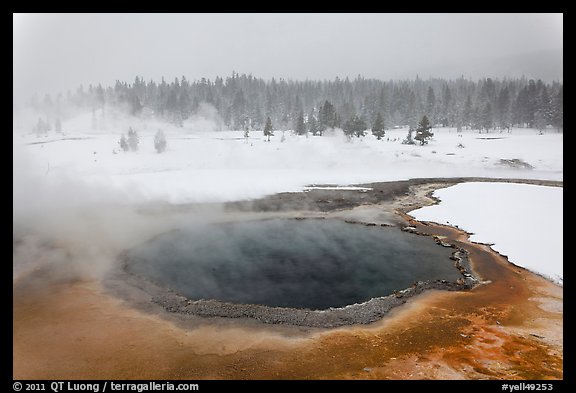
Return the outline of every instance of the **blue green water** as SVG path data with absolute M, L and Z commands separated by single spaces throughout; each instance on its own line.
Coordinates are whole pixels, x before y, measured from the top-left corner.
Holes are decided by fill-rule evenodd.
M 128 271 L 144 276 L 191 299 L 215 299 L 226 302 L 315 309 L 324 309 L 362 302 L 406 288 L 416 281 L 442 279 L 453 281 L 461 277 L 449 258 L 452 250 L 437 245 L 431 238 L 403 232 L 395 228 L 371 227 L 334 220 L 313 220 L 272 219 L 268 220 L 194 226 L 164 234 L 131 250 L 128 254 Z

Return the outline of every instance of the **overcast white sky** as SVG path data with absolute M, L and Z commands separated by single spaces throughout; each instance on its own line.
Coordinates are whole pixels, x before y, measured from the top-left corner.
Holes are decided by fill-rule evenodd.
M 27 99 L 35 92 L 40 94 L 61 92 L 90 84 L 112 85 L 116 79 L 132 82 L 136 74 L 157 81 L 163 76 L 169 81 L 184 75 L 190 80 L 228 76 L 234 71 L 264 78 L 316 79 L 353 78 L 359 75 L 383 79 L 440 77 L 455 78 L 461 75 L 475 79 L 483 77 L 525 76 L 550 80 L 562 80 L 563 14 L 266 14 L 13 14 L 13 76 L 14 100 Z

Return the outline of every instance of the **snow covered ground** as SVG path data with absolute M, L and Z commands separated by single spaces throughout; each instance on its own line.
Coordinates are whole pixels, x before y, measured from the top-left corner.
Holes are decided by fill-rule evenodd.
M 379 141 L 372 135 L 350 141 L 339 131 L 320 137 L 294 135 L 290 132 L 276 131 L 270 142 L 266 142 L 261 132 L 251 131 L 248 141 L 244 140 L 242 131 L 197 131 L 197 124 L 176 128 L 155 122 L 126 122 L 109 125 L 107 130 L 91 131 L 91 114 L 62 123 L 64 134 L 49 133 L 45 138 L 25 132 L 14 132 L 15 175 L 25 165 L 28 174 L 41 179 L 43 183 L 76 182 L 101 190 L 121 192 L 126 200 L 166 200 L 174 203 L 227 201 L 258 197 L 279 192 L 304 190 L 307 185 L 332 185 L 347 186 L 360 183 L 399 180 L 420 177 L 445 177 L 474 176 L 563 180 L 563 134 L 549 129 L 543 136 L 533 129 L 513 129 L 512 133 L 465 131 L 460 135 L 452 128 L 434 129 L 435 136 L 427 146 L 401 144 L 408 129 L 387 130 L 384 139 Z M 138 152 L 121 152 L 118 143 L 121 133 L 126 134 L 129 123 L 140 133 L 140 148 Z M 167 135 L 168 149 L 159 155 L 154 151 L 153 136 L 160 127 Z M 500 160 L 521 160 L 534 168 L 516 168 Z
M 270 142 L 266 142 L 262 132 L 251 131 L 248 140 L 243 139 L 243 131 L 217 131 L 219 126 L 207 119 L 178 128 L 150 120 L 109 118 L 103 130 L 92 130 L 92 113 L 63 122 L 63 133 L 50 132 L 45 136 L 37 136 L 15 121 L 13 137 L 13 210 L 14 224 L 44 225 L 44 230 L 56 237 L 69 234 L 58 227 L 79 220 L 73 232 L 81 232 L 84 218 L 95 205 L 163 201 L 174 203 L 219 202 L 254 198 L 285 191 L 302 191 L 316 187 L 348 187 L 365 183 L 428 177 L 466 177 L 471 176 L 557 180 L 563 180 L 563 134 L 550 129 L 541 135 L 535 129 L 513 129 L 511 133 L 502 132 L 481 133 L 467 129 L 461 134 L 450 128 L 433 129 L 434 137 L 426 146 L 402 144 L 408 129 L 387 130 L 383 140 L 378 140 L 369 133 L 365 138 L 348 140 L 341 132 L 330 132 L 321 137 L 295 135 L 290 132 L 276 131 Z M 562 190 L 512 184 L 461 184 L 436 193 L 443 201 L 441 205 L 414 212 L 417 218 L 452 222 L 476 234 L 473 240 L 494 243 L 497 250 L 509 256 L 511 261 L 562 281 Z M 135 128 L 141 138 L 138 152 L 121 152 L 118 143 L 121 133 L 127 134 L 128 126 Z M 160 127 L 166 134 L 168 145 L 166 152 L 157 154 L 152 139 Z M 105 234 L 111 230 L 105 224 L 99 226 Z
M 441 200 L 440 204 L 413 210 L 409 214 L 421 221 L 429 221 L 444 224 L 456 225 L 460 228 L 473 233 L 470 239 L 475 242 L 491 244 L 493 249 L 506 256 L 510 262 L 538 273 L 560 284 L 563 284 L 563 188 L 523 184 L 470 182 L 459 184 L 435 191 L 434 195 Z

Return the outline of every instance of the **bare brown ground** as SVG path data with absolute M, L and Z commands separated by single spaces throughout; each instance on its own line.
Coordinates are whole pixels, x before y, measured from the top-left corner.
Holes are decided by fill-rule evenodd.
M 117 299 L 107 295 L 97 281 L 80 281 L 55 284 L 41 288 L 26 285 L 26 279 L 14 284 L 13 341 L 13 378 L 18 379 L 334 379 L 563 379 L 562 288 L 510 263 L 486 246 L 468 243 L 466 234 L 451 228 L 413 222 L 418 230 L 444 236 L 469 251 L 474 270 L 486 283 L 469 292 L 430 291 L 413 298 L 380 321 L 368 326 L 356 326 L 288 337 L 273 326 L 257 328 L 239 323 L 237 327 L 215 325 L 186 330 L 157 316 L 136 311 Z

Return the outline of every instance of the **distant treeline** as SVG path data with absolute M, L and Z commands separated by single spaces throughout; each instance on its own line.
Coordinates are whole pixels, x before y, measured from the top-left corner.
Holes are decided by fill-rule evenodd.
M 563 84 L 558 82 L 547 83 L 524 78 L 498 80 L 486 78 L 475 81 L 463 78 L 448 80 L 438 78 L 388 81 L 361 77 L 319 81 L 267 80 L 233 72 L 231 76 L 225 78 L 217 77 L 214 81 L 204 78 L 192 82 L 183 77 L 167 83 L 163 78 L 159 83 L 138 77 L 132 83 L 117 81 L 114 86 L 81 86 L 75 91 L 53 97 L 35 98 L 31 100 L 32 107 L 54 123 L 62 117 L 62 108 L 70 105 L 95 112 L 100 109 L 119 108 L 137 116 L 150 116 L 166 120 L 178 126 L 195 113 L 204 102 L 212 105 L 226 128 L 241 130 L 262 130 L 269 116 L 276 130 L 302 129 L 303 120 L 308 132 L 319 133 L 330 127 L 341 127 L 353 119 L 360 119 L 370 127 L 380 115 L 386 128 L 409 125 L 415 127 L 424 114 L 432 124 L 463 129 L 470 128 L 479 130 L 508 129 L 512 127 L 554 128 L 560 131 L 563 126 Z

